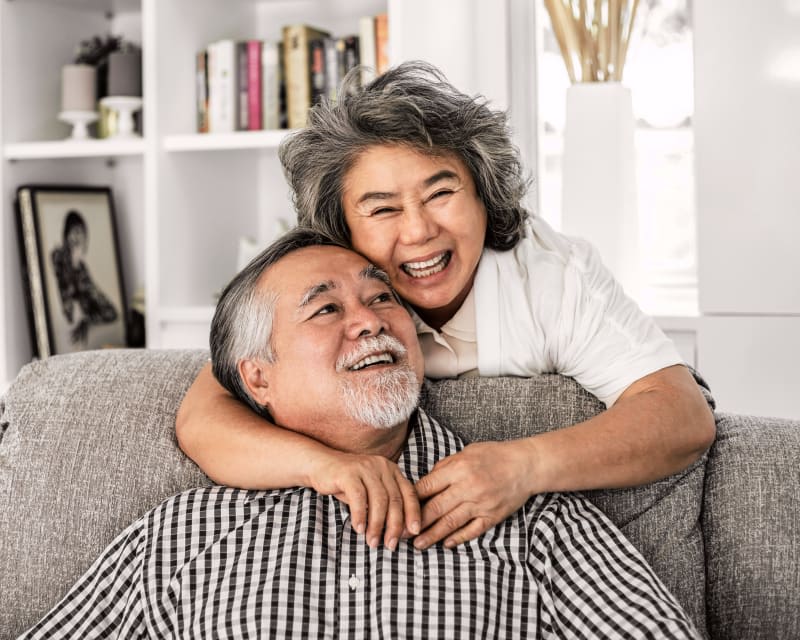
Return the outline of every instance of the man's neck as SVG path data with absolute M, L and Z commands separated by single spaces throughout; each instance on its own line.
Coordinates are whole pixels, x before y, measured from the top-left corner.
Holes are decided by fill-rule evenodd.
M 393 428 L 377 429 L 371 426 L 360 426 L 357 439 L 356 437 L 347 452 L 368 455 L 379 455 L 396 462 L 399 458 L 405 446 L 409 432 L 409 421 L 407 420 Z

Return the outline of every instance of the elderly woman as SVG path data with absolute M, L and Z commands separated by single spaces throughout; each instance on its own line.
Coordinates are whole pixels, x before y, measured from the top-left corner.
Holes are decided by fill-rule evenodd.
M 403 529 L 416 536 L 415 545 L 422 549 L 442 539 L 450 547 L 481 534 L 540 492 L 636 486 L 685 469 L 710 445 L 714 436 L 714 420 L 696 384 L 669 339 L 627 297 L 588 243 L 556 233 L 520 204 L 526 190 L 518 151 L 512 144 L 505 113 L 490 110 L 484 101 L 458 92 L 434 67 L 417 62 L 402 64 L 361 88 L 353 74 L 346 79 L 337 102 L 318 105 L 311 111 L 308 127 L 289 136 L 278 152 L 294 194 L 300 224 L 312 226 L 348 243 L 386 272 L 414 318 L 423 349 L 427 377 L 530 375 L 552 371 L 570 376 L 605 403 L 608 410 L 581 424 L 517 441 L 473 444 L 443 460 L 413 488 L 394 466 L 366 456 L 346 455 L 268 423 L 226 393 L 205 367 L 187 394 L 176 420 L 181 447 L 217 482 L 249 488 L 277 488 L 300 485 L 337 496 L 349 505 L 355 528 L 365 531 L 370 546 L 394 540 Z

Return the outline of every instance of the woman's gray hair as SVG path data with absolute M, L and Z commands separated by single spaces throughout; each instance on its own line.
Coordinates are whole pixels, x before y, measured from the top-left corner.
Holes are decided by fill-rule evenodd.
M 415 61 L 404 63 L 387 71 L 362 88 L 359 83 L 358 68 L 346 74 L 336 102 L 325 101 L 311 109 L 306 128 L 288 136 L 279 147 L 279 157 L 292 190 L 299 223 L 316 228 L 349 245 L 351 241 L 343 210 L 343 183 L 345 175 L 363 151 L 374 145 L 400 144 L 431 155 L 454 154 L 464 162 L 470 171 L 488 216 L 485 246 L 497 250 L 512 249 L 524 235 L 524 223 L 529 214 L 521 203 L 530 182 L 524 177 L 519 150 L 513 145 L 505 111 L 491 111 L 485 98 L 468 96 L 452 86 L 438 69 L 425 62 Z
M 259 288 L 258 283 L 262 275 L 273 265 L 291 252 L 310 246 L 347 246 L 319 231 L 298 227 L 284 234 L 250 262 L 224 289 L 217 304 L 211 326 L 209 339 L 213 374 L 222 386 L 262 416 L 269 417 L 267 409 L 252 398 L 239 372 L 239 363 L 244 360 L 259 358 L 273 363 L 277 357 L 272 345 L 272 325 L 277 294 Z

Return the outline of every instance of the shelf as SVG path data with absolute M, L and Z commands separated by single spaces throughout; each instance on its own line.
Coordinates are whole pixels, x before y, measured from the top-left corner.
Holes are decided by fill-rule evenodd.
M 67 158 L 115 157 L 121 156 L 142 155 L 145 149 L 145 142 L 141 137 L 121 140 L 105 139 L 95 139 L 76 141 L 69 139 L 53 141 L 46 141 L 11 143 L 4 145 L 4 157 L 8 160 L 21 160 Z
M 244 131 L 228 133 L 193 134 L 166 136 L 163 141 L 164 150 L 170 152 L 183 152 L 221 150 L 254 149 L 277 149 L 280 143 L 289 132 L 289 130 L 265 130 L 263 131 Z

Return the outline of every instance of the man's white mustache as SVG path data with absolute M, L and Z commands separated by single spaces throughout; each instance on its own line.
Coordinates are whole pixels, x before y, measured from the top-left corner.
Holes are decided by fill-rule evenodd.
M 393 356 L 396 361 L 405 356 L 407 351 L 403 344 L 396 338 L 387 334 L 379 334 L 381 335 L 364 338 L 352 352 L 341 356 L 337 361 L 336 366 L 336 371 L 342 371 L 347 370 L 369 355 L 381 352 L 388 352 Z

